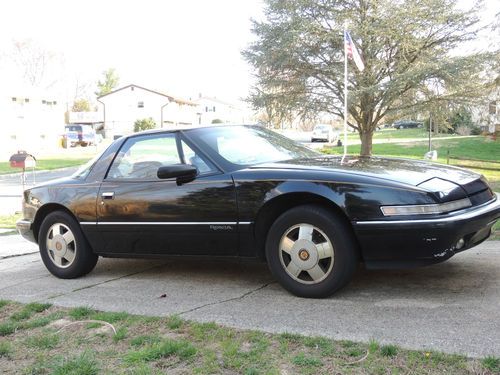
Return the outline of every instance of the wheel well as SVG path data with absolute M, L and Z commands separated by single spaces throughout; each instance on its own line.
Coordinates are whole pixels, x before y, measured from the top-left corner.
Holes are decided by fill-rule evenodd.
M 76 220 L 75 215 L 68 209 L 64 206 L 60 204 L 54 203 L 50 203 L 44 205 L 38 209 L 33 222 L 33 233 L 36 241 L 38 242 L 38 236 L 40 227 L 43 221 L 47 215 L 55 211 L 64 211 L 70 215 Z
M 315 194 L 307 193 L 290 193 L 281 195 L 273 199 L 264 205 L 259 212 L 256 219 L 254 232 L 256 244 L 257 256 L 265 259 L 265 244 L 268 232 L 274 221 L 282 214 L 288 210 L 301 205 L 310 204 L 317 204 L 322 206 L 333 212 L 336 215 L 342 218 L 351 226 L 348 218 L 342 210 L 332 201 L 324 197 Z

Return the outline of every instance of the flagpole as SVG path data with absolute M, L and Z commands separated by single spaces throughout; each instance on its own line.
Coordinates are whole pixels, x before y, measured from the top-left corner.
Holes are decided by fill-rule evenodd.
M 348 90 L 347 85 L 348 85 L 347 70 L 348 60 L 347 62 L 347 57 L 346 28 L 346 23 L 344 23 L 344 151 L 342 161 L 343 161 L 347 154 L 347 118 L 348 114 L 347 103 Z

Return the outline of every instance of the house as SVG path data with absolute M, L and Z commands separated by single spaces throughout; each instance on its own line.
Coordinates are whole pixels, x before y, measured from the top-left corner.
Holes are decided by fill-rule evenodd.
M 247 115 L 244 109 L 234 104 L 229 103 L 213 97 L 200 96 L 195 101 L 197 105 L 197 125 L 208 125 L 214 123 L 223 123 L 242 124 L 248 121 Z
M 176 125 L 192 125 L 196 124 L 196 110 L 197 104 L 188 100 L 181 99 L 161 92 L 139 86 L 134 84 L 131 84 L 120 88 L 97 98 L 98 102 L 102 104 L 102 110 L 104 114 L 104 137 L 110 138 L 132 133 L 134 130 L 134 124 L 136 120 L 148 118 L 152 118 L 159 128 Z
M 483 105 L 472 108 L 472 116 L 473 122 L 479 126 L 482 130 L 489 133 L 493 133 L 500 132 L 500 88 L 498 85 L 496 89 L 492 90 L 487 99 Z
M 57 146 L 61 135 L 64 131 L 64 120 L 65 106 L 57 94 L 30 87 L 30 88 L 11 90 L 0 90 L 0 150 L 2 159 L 18 150 L 25 150 L 29 152 L 33 152 L 45 149 L 51 149 Z

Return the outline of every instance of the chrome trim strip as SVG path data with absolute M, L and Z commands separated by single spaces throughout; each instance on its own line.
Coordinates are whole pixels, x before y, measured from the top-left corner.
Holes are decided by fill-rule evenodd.
M 238 224 L 245 225 L 249 225 L 253 222 L 80 222 L 81 225 L 234 225 Z
M 398 220 L 366 221 L 355 221 L 354 224 L 359 225 L 395 225 L 408 224 L 431 223 L 436 223 L 451 222 L 459 220 L 464 220 L 471 219 L 477 216 L 483 215 L 495 210 L 500 210 L 500 193 L 496 193 L 496 199 L 492 201 L 486 203 L 473 209 L 469 209 L 464 212 L 457 211 L 456 215 L 451 215 L 443 218 L 427 219 Z

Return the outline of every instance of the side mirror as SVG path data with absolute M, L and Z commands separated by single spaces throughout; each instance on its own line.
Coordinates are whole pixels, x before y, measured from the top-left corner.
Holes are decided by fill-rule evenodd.
M 196 176 L 198 172 L 196 167 L 186 164 L 173 164 L 175 165 L 163 166 L 159 168 L 158 167 L 157 176 L 159 179 L 163 179 L 176 178 L 178 185 L 192 181 Z

